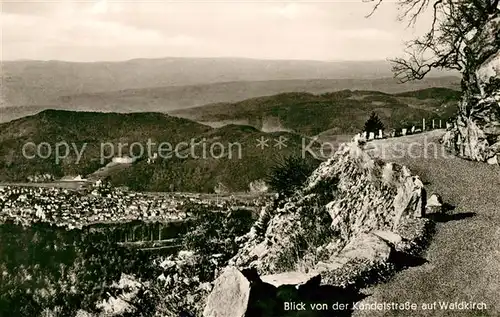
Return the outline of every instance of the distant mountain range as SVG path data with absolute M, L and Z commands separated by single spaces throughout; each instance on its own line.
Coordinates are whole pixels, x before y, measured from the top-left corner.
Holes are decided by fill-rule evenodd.
M 332 62 L 289 60 L 262 60 L 239 58 L 164 58 L 162 59 L 140 59 L 118 62 L 96 62 L 82 63 L 58 61 L 3 61 L 2 72 L 5 86 L 4 96 L 9 100 L 19 102 L 19 105 L 30 105 L 50 102 L 52 97 L 77 94 L 159 87 L 193 85 L 239 81 L 258 81 L 300 79 L 372 79 L 392 76 L 389 64 L 385 61 L 349 62 Z M 17 100 L 16 93 L 25 93 L 29 94 Z
M 430 77 L 423 81 L 401 85 L 391 78 L 390 65 L 387 61 L 346 62 L 293 61 L 217 58 L 166 58 L 162 59 L 142 59 L 119 62 L 78 63 L 55 61 L 5 61 L 2 66 L 2 84 L 0 98 L 0 123 L 36 113 L 45 109 L 61 109 L 87 111 L 138 112 L 148 111 L 165 112 L 219 102 L 236 102 L 251 98 L 287 92 L 299 92 L 322 93 L 346 89 L 357 90 L 373 90 L 391 93 L 434 87 L 458 88 L 459 77 Z

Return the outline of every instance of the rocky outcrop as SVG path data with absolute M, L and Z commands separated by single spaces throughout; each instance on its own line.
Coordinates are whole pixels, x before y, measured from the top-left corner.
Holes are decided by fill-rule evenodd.
M 487 162 L 491 164 L 498 164 L 500 152 L 500 17 L 491 15 L 485 28 L 474 34 L 471 41 L 474 45 L 468 48 L 470 52 L 470 60 L 462 81 L 463 98 L 459 104 L 457 118 L 452 128 L 448 130 L 443 139 L 444 144 L 458 156 L 473 160 Z
M 260 217 L 248 234 L 238 239 L 241 246 L 239 253 L 231 259 L 229 265 L 217 280 L 205 308 L 204 317 L 233 316 L 351 316 L 348 309 L 332 311 L 333 304 L 357 302 L 358 288 L 382 279 L 409 258 L 419 253 L 426 244 L 432 231 L 429 220 L 424 218 L 427 199 L 424 187 L 420 179 L 403 166 L 374 159 L 364 148 L 367 143 L 356 137 L 351 143 L 341 145 L 338 151 L 330 159 L 319 166 L 297 192 L 287 197 L 278 196 L 262 209 Z M 314 310 L 306 303 L 327 303 L 329 309 L 325 311 Z M 286 303 L 304 303 L 305 311 L 296 309 L 286 310 Z
M 389 253 L 382 238 L 375 235 L 365 236 L 369 232 L 379 230 L 394 232 L 408 220 L 421 218 L 425 212 L 425 190 L 421 181 L 405 167 L 392 163 L 387 163 L 374 159 L 363 149 L 363 145 L 356 141 L 342 145 L 332 158 L 320 165 L 309 178 L 302 188 L 290 197 L 277 199 L 262 209 L 261 218 L 247 235 L 241 239 L 241 250 L 229 263 L 241 268 L 254 267 L 262 274 L 273 274 L 290 271 L 310 271 L 319 270 L 317 263 L 325 264 L 323 268 L 331 264 L 330 268 L 347 263 L 346 259 L 354 258 L 358 255 L 373 262 L 379 255 L 386 259 Z M 361 251 L 353 251 L 359 247 Z M 361 255 L 366 251 L 366 256 Z
M 378 231 L 360 234 L 345 247 L 340 254 L 329 262 L 319 262 L 315 270 L 308 273 L 294 271 L 260 276 L 256 269 L 245 269 L 239 270 L 234 267 L 227 267 L 215 282 L 215 286 L 206 303 L 203 317 L 241 316 L 250 317 L 265 317 L 272 316 L 276 317 L 321 316 L 351 316 L 352 310 L 352 304 L 364 297 L 358 292 L 359 288 L 376 281 L 386 278 L 399 263 L 398 255 L 406 254 L 412 246 L 408 244 L 417 241 L 408 239 L 413 233 L 407 231 L 405 237 L 396 232 Z M 425 224 L 426 220 L 422 220 L 419 224 Z M 404 230 L 400 225 L 399 230 Z
M 272 316 L 276 317 L 321 316 L 351 316 L 353 303 L 365 297 L 358 292 L 359 288 L 375 281 L 386 278 L 401 262 L 397 255 L 405 254 L 409 255 L 410 249 L 415 250 L 413 243 L 418 243 L 416 232 L 423 232 L 419 226 L 415 226 L 410 221 L 405 223 L 407 227 L 399 226 L 396 232 L 383 231 L 379 230 L 358 235 L 335 259 L 327 263 L 321 262 L 317 263 L 317 270 L 308 273 L 298 272 L 288 272 L 259 276 L 257 269 L 244 269 L 240 271 L 234 267 L 227 267 L 215 282 L 215 285 L 206 303 L 203 317 L 239 316 L 252 317 L 265 317 Z M 425 226 L 428 221 L 417 219 L 420 225 Z M 417 230 L 407 230 L 410 227 Z

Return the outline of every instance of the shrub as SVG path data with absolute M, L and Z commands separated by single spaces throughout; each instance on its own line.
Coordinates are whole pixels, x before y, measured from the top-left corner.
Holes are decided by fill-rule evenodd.
M 271 189 L 285 196 L 289 195 L 302 186 L 311 173 L 319 166 L 318 161 L 309 159 L 305 159 L 298 156 L 290 156 L 277 163 L 274 168 L 272 168 L 267 180 L 267 182 Z

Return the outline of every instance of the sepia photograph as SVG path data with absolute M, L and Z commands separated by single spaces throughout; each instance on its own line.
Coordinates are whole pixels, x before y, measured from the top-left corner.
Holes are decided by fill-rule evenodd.
M 500 0 L 0 0 L 0 317 L 493 317 L 500 317 Z

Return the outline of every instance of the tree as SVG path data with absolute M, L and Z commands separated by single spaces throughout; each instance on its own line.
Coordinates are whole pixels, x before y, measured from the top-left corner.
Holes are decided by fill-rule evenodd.
M 378 133 L 379 130 L 384 130 L 384 124 L 375 112 L 372 112 L 368 120 L 365 122 L 364 129 L 367 133 L 373 132 L 374 133 Z
M 500 71 L 495 67 L 500 61 L 500 0 L 397 0 L 403 11 L 400 18 L 413 25 L 426 9 L 432 8 L 433 18 L 428 31 L 424 36 L 408 42 L 404 56 L 392 60 L 394 74 L 402 82 L 422 79 L 434 69 L 451 70 L 459 71 L 462 75 L 461 86 L 462 98 L 458 105 L 455 127 L 443 137 L 444 144 L 460 156 L 473 160 L 486 161 L 500 152 L 500 131 L 487 126 L 500 123 Z M 370 15 L 374 13 L 383 0 L 378 1 Z
M 433 69 L 459 70 L 464 76 L 465 83 L 474 76 L 473 71 L 488 58 L 497 52 L 500 44 L 498 35 L 493 43 L 489 43 L 482 32 L 500 13 L 499 0 L 399 0 L 398 2 L 402 10 L 400 20 L 407 20 L 410 25 L 414 25 L 420 15 L 431 6 L 433 13 L 433 19 L 428 32 L 423 36 L 407 43 L 406 56 L 392 60 L 394 73 L 402 82 L 423 78 Z M 379 1 L 370 15 L 374 13 L 383 0 Z

